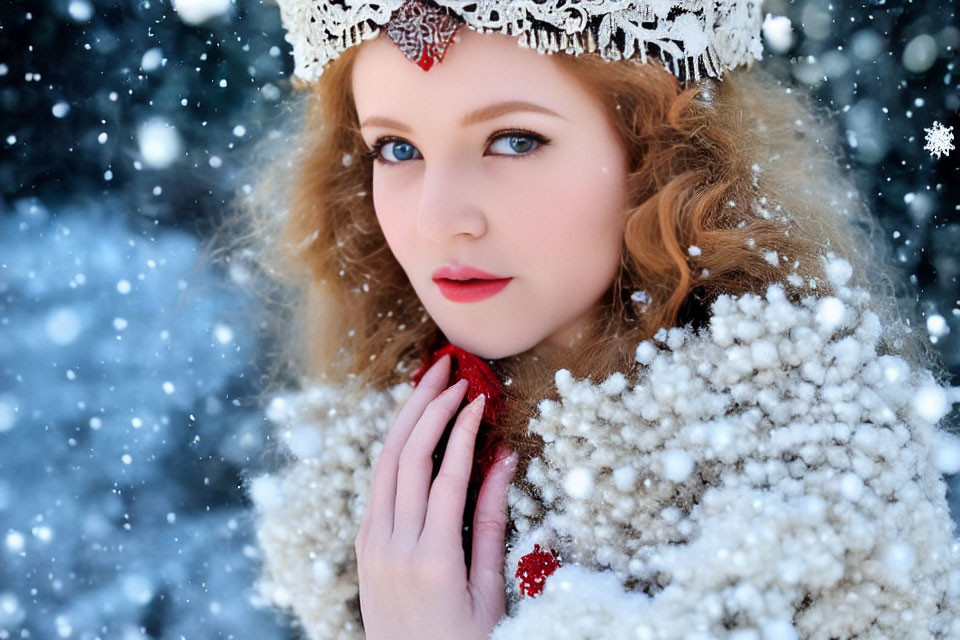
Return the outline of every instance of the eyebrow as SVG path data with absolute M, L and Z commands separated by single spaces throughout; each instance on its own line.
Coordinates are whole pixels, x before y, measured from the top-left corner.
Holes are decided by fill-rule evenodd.
M 467 127 L 488 121 L 507 114 L 522 111 L 541 113 L 564 119 L 561 115 L 545 107 L 530 102 L 518 100 L 511 100 L 492 104 L 478 109 L 467 114 L 461 121 L 460 126 Z M 359 127 L 376 126 L 395 129 L 407 133 L 413 133 L 409 127 L 393 119 L 376 116 L 370 116 Z

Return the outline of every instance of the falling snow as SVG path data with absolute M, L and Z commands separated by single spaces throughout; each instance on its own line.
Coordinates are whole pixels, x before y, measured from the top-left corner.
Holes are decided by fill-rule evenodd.
M 0 638 L 286 638 L 285 626 L 252 604 L 250 590 L 260 553 L 250 530 L 250 513 L 237 485 L 270 454 L 262 416 L 255 408 L 257 374 L 250 370 L 254 313 L 224 286 L 251 280 L 240 262 L 220 271 L 198 265 L 204 248 L 194 232 L 221 213 L 237 191 L 242 155 L 254 140 L 277 137 L 292 65 L 275 4 L 235 0 L 144 0 L 124 8 L 90 0 L 64 0 L 55 11 L 26 10 L 26 3 L 1 3 L 0 146 L 7 155 L 0 165 L 0 627 Z M 836 114 L 841 141 L 873 210 L 883 218 L 899 265 L 917 288 L 922 331 L 955 377 L 960 369 L 959 237 L 955 220 L 960 208 L 953 133 L 960 100 L 956 9 L 879 1 L 869 12 L 851 4 L 801 0 L 775 3 L 785 16 L 764 16 L 764 67 L 793 90 L 810 91 Z M 683 491 L 700 480 L 705 463 L 741 461 L 752 425 L 735 418 L 704 419 L 658 455 L 607 460 L 598 472 L 572 455 L 555 468 L 534 469 L 549 499 L 570 501 L 555 524 L 575 528 L 577 508 L 586 520 L 582 540 L 606 531 L 593 509 L 602 504 L 611 518 L 630 509 L 622 497 L 652 490 Z M 891 407 L 872 408 L 875 423 L 890 425 L 899 411 L 930 424 L 960 399 L 960 391 L 920 385 L 908 396 L 915 374 L 902 358 L 887 354 L 875 360 L 876 385 Z M 652 614 L 633 626 L 636 638 L 663 636 L 656 617 L 666 601 L 624 594 L 618 575 L 576 569 L 572 563 L 555 584 L 570 588 L 548 592 L 557 612 L 608 599 L 610 620 L 622 605 L 645 605 Z M 638 559 L 600 537 L 591 561 L 637 576 L 653 570 L 682 582 L 683 572 L 710 577 L 712 558 L 732 562 L 736 553 L 710 536 L 690 557 Z M 739 343 L 723 370 L 784 367 L 781 343 L 757 331 L 758 322 L 729 323 L 728 313 L 715 326 L 715 339 Z M 354 449 L 290 421 L 276 432 L 278 445 L 307 461 L 345 453 L 364 460 Z M 878 572 L 926 571 L 925 544 L 903 535 L 872 547 Z M 832 351 L 830 365 L 813 359 L 802 366 L 798 393 L 856 365 L 866 354 L 857 336 Z M 868 506 L 882 487 L 859 467 L 838 472 L 821 488 L 845 505 Z M 803 584 L 815 570 L 828 578 L 836 560 L 822 548 L 808 547 L 792 562 L 770 557 L 770 576 Z M 706 615 L 730 606 L 749 613 L 767 606 L 770 592 L 751 580 L 731 581 L 722 601 L 708 594 L 699 600 Z M 855 308 L 839 294 L 809 309 L 812 335 L 856 331 Z M 753 509 L 805 514 L 783 528 L 823 521 L 822 503 L 768 503 L 760 497 L 713 505 L 750 518 Z M 950 477 L 954 506 L 960 496 L 960 439 L 940 431 L 931 439 L 932 466 Z M 636 346 L 635 360 L 652 375 L 669 368 L 664 349 L 682 350 L 690 336 L 668 332 Z M 760 622 L 729 637 L 790 640 L 799 637 L 789 612 L 766 612 Z M 890 447 L 882 432 L 838 428 L 829 436 L 860 448 L 864 465 Z M 693 519 L 684 510 L 668 506 L 651 518 L 650 535 L 690 536 Z M 683 392 L 658 384 L 654 400 L 630 409 L 660 426 L 655 407 L 681 413 Z M 319 585 L 337 585 L 338 563 L 306 553 L 298 569 Z M 275 506 L 292 486 L 265 475 L 250 484 L 255 503 Z M 598 412 L 634 388 L 612 379 L 584 394 Z M 793 467 L 775 459 L 757 472 L 794 473 L 811 452 L 801 438 Z M 784 411 L 760 390 L 742 384 L 736 401 Z M 834 287 L 849 285 L 849 265 L 837 260 L 824 266 Z M 772 163 L 789 161 L 774 155 L 750 166 L 755 187 Z M 531 514 L 539 507 L 531 497 L 514 493 L 512 509 Z M 702 383 L 702 373 L 690 364 L 678 385 Z M 837 416 L 849 415 L 848 401 L 830 396 Z M 298 595 L 267 588 L 268 598 L 295 600 Z M 646 291 L 630 296 L 640 310 L 651 301 Z M 685 408 L 710 411 L 710 395 Z M 776 215 L 775 203 L 763 202 L 758 215 Z M 777 444 L 786 448 L 796 434 L 787 430 Z M 379 416 L 376 401 L 359 415 Z M 684 595 L 694 598 L 703 585 L 694 583 Z M 356 592 L 331 601 L 332 611 Z M 345 167 L 360 160 L 344 154 Z
M 67 638 L 113 637 L 146 638 L 138 630 L 159 607 L 168 613 L 163 637 L 282 638 L 270 617 L 258 615 L 248 596 L 256 554 L 237 486 L 240 469 L 249 466 L 265 446 L 264 434 L 250 404 L 234 405 L 234 400 L 250 394 L 252 329 L 247 325 L 250 301 L 222 288 L 217 272 L 196 266 L 198 239 L 181 231 L 163 230 L 144 235 L 130 231 L 115 203 L 49 210 L 38 202 L 24 201 L 0 215 L 0 285 L 6 305 L 0 309 L 4 340 L 0 340 L 0 614 L 0 637 Z M 196 613 L 214 600 L 226 604 L 220 615 Z
M 181 151 L 182 143 L 177 129 L 161 118 L 151 118 L 140 125 L 137 136 L 141 158 L 148 167 L 156 169 L 168 168 L 177 158 Z
M 932 127 L 924 129 L 926 133 L 926 144 L 924 149 L 930 151 L 931 155 L 935 155 L 938 159 L 941 155 L 947 155 L 955 148 L 953 144 L 954 137 L 953 132 L 953 126 L 946 127 L 936 120 Z
M 185 23 L 192 25 L 197 25 L 224 14 L 229 10 L 231 4 L 231 0 L 173 0 L 173 7 L 176 12 Z

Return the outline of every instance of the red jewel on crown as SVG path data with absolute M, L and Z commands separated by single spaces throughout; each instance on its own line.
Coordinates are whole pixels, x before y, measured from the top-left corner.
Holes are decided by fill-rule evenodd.
M 426 71 L 430 69 L 434 63 L 442 60 L 461 22 L 438 7 L 419 0 L 410 0 L 395 11 L 386 27 L 386 34 L 396 43 L 407 58 L 413 61 Z
M 540 544 L 534 544 L 534 551 L 523 556 L 519 561 L 515 577 L 520 580 L 520 590 L 522 595 L 534 597 L 541 593 L 545 585 L 546 577 L 552 574 L 560 566 L 559 555 L 555 550 L 541 551 Z

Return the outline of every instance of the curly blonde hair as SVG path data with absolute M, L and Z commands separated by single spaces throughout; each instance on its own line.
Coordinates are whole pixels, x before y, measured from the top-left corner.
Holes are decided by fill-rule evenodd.
M 874 308 L 893 330 L 883 348 L 934 369 L 938 358 L 916 327 L 920 312 L 902 302 L 905 284 L 881 227 L 872 215 L 851 174 L 844 169 L 835 125 L 807 95 L 783 86 L 761 68 L 731 70 L 720 81 L 706 80 L 685 88 L 661 63 L 630 60 L 609 62 L 590 54 L 575 56 L 559 53 L 550 57 L 598 97 L 628 150 L 628 206 L 619 272 L 601 302 L 602 311 L 580 342 L 559 352 L 518 354 L 492 363 L 507 386 L 507 417 L 492 436 L 523 452 L 521 461 L 537 454 L 541 443 L 530 443 L 525 428 L 540 398 L 556 398 L 552 375 L 559 366 L 594 380 L 634 367 L 635 346 L 663 327 L 707 322 L 710 302 L 720 294 L 763 293 L 770 283 L 784 283 L 791 298 L 832 293 L 830 280 L 824 276 L 824 255 L 831 253 L 852 263 L 854 284 L 874 292 Z M 443 339 L 389 248 L 377 222 L 372 199 L 372 165 L 366 160 L 351 90 L 351 72 L 358 47 L 350 48 L 332 63 L 314 84 L 298 82 L 283 129 L 260 143 L 251 162 L 252 188 L 237 200 L 238 213 L 228 234 L 258 266 L 281 295 L 273 301 L 284 320 L 270 323 L 278 332 L 277 368 L 316 381 L 354 380 L 380 389 L 404 380 Z M 645 290 L 639 305 L 633 293 Z

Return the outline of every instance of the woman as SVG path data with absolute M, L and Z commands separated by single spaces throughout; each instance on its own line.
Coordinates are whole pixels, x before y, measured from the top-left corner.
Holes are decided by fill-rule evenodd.
M 876 225 L 833 159 L 834 139 L 802 99 L 751 67 L 700 80 L 699 66 L 732 59 L 708 47 L 690 77 L 690 56 L 683 56 L 685 88 L 663 64 L 620 39 L 618 60 L 603 37 L 604 2 L 583 9 L 582 37 L 547 56 L 517 44 L 517 32 L 483 33 L 479 28 L 503 17 L 462 3 L 376 3 L 383 34 L 372 38 L 365 22 L 308 56 L 296 25 L 345 25 L 335 8 L 292 2 L 282 7 L 308 93 L 302 145 L 263 179 L 249 207 L 269 274 L 293 286 L 291 352 L 300 366 L 302 390 L 274 399 L 268 414 L 292 463 L 251 483 L 265 565 L 259 591 L 269 603 L 292 610 L 310 638 L 960 638 L 960 559 L 936 454 L 956 442 L 935 426 L 951 407 L 935 360 L 890 291 L 899 281 Z M 688 25 L 712 12 L 653 2 L 634 24 L 656 17 L 689 52 L 701 44 Z M 729 20 L 717 23 L 713 42 L 755 43 L 753 3 L 720 2 Z M 278 196 L 290 203 L 288 216 L 273 216 Z M 526 45 L 555 42 L 527 30 Z

